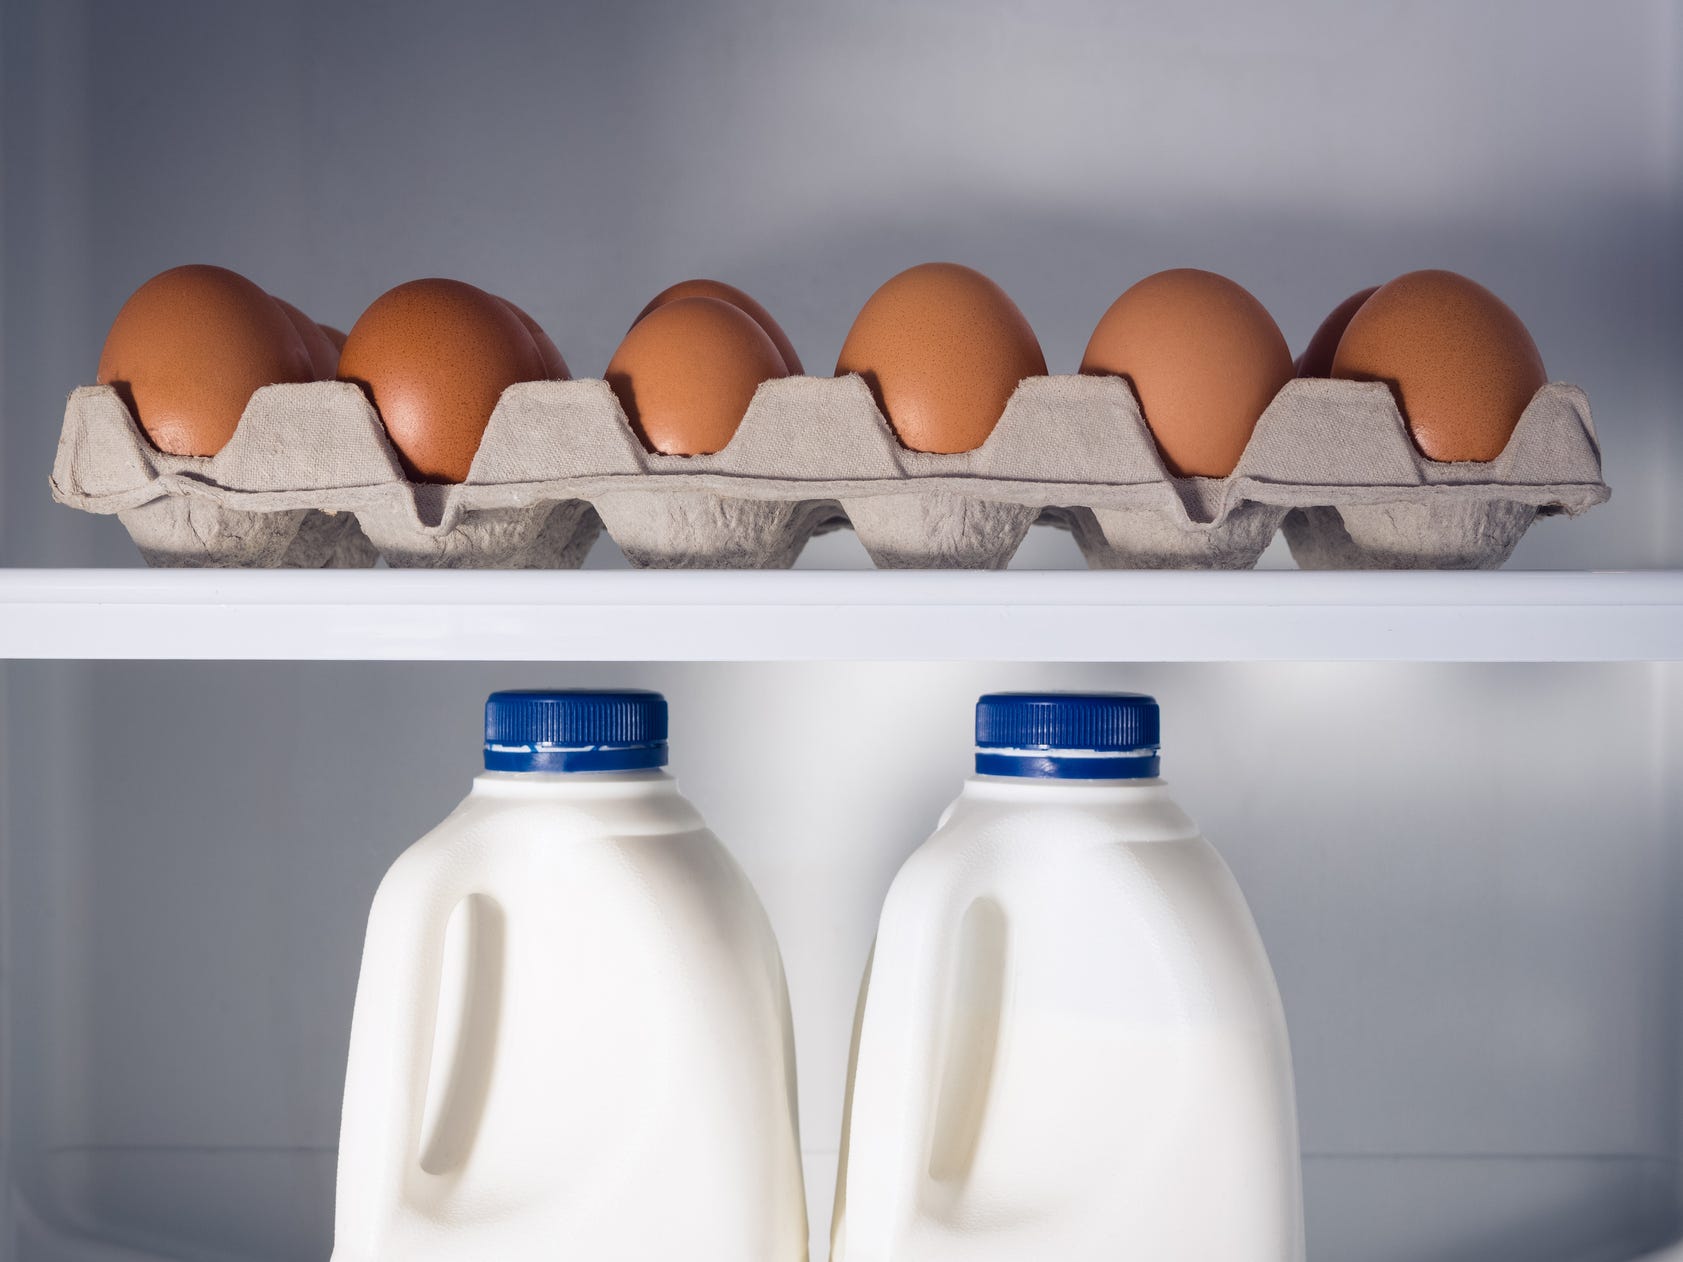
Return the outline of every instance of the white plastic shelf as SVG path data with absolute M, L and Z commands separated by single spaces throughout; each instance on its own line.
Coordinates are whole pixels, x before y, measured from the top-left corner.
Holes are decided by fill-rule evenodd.
M 1683 659 L 1683 571 L 1611 573 L 993 572 L 713 571 L 197 571 L 0 569 L 0 657 L 92 659 L 737 660 L 1281 661 L 1286 660 L 1531 661 L 1650 661 Z

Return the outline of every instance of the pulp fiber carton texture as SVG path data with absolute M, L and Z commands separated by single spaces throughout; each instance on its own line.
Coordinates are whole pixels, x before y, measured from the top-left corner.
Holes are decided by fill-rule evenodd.
M 1418 454 L 1386 384 L 1300 378 L 1285 385 L 1262 416 L 1239 465 L 1227 478 L 1175 478 L 1166 471 L 1128 382 L 1118 377 L 1050 376 L 1023 380 L 983 447 L 952 456 L 913 452 L 901 446 L 860 377 L 769 380 L 760 387 L 730 444 L 717 454 L 689 457 L 647 453 L 603 380 L 527 382 L 508 387 L 491 417 L 466 482 L 448 486 L 409 483 L 370 401 L 354 383 L 279 384 L 255 392 L 229 445 L 212 457 L 178 457 L 157 452 L 111 387 L 81 387 L 69 397 L 51 485 L 60 503 L 120 518 L 150 564 L 164 566 L 390 566 L 576 568 L 604 527 L 635 566 L 787 568 L 815 532 L 851 525 L 879 568 L 1002 568 L 1036 521 L 1069 529 L 1092 568 L 1250 568 L 1281 528 L 1301 568 L 1497 568 L 1537 515 L 1577 514 L 1608 498 L 1587 399 L 1577 387 L 1550 383 L 1534 396 L 1504 452 L 1490 463 L 1434 463 Z

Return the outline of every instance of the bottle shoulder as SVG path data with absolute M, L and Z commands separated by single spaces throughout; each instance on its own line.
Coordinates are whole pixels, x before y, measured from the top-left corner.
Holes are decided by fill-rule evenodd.
M 1131 785 L 1117 793 L 1115 783 L 1081 792 L 1023 793 L 979 777 L 969 782 L 943 815 L 933 833 L 905 859 L 895 879 L 893 896 L 896 903 L 962 906 L 984 893 L 1038 898 L 1055 889 L 1079 901 L 1085 890 L 1096 895 L 1130 874 L 1209 868 L 1212 880 L 1225 868 L 1218 855 L 1161 785 Z
M 982 831 L 999 841 L 1018 834 L 1043 846 L 1060 840 L 1141 843 L 1182 841 L 1200 838 L 1198 825 L 1174 799 L 1164 781 L 1099 782 L 1020 780 L 1004 777 L 976 776 L 967 780 L 960 794 L 942 816 L 935 835 L 962 836 Z
M 699 812 L 680 792 L 677 780 L 664 772 L 589 774 L 486 773 L 476 776 L 469 792 L 440 828 L 456 821 L 484 826 L 503 819 L 547 832 L 574 831 L 589 835 L 638 836 L 703 831 L 706 826 Z
M 599 909 L 605 904 L 657 908 L 663 916 L 682 918 L 684 908 L 707 909 L 753 902 L 753 895 L 739 866 L 691 805 L 675 792 L 597 796 L 584 800 L 564 793 L 483 793 L 477 784 L 447 817 L 399 855 L 381 881 L 401 898 L 416 890 L 483 892 L 510 906 L 548 907 L 552 912 L 581 900 Z

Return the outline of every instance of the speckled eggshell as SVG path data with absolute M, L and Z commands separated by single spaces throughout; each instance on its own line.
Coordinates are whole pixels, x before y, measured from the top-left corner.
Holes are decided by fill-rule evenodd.
M 672 285 L 658 294 L 646 305 L 633 322 L 633 326 L 658 308 L 679 298 L 690 297 L 711 297 L 727 303 L 749 315 L 768 335 L 778 350 L 788 375 L 800 375 L 804 371 L 801 362 L 789 338 L 764 306 L 742 290 L 722 282 L 708 279 L 691 279 Z
M 1389 383 L 1418 449 L 1429 459 L 1446 462 L 1491 461 L 1501 454 L 1531 398 L 1548 381 L 1540 353 L 1520 318 L 1489 290 L 1465 277 L 1441 269 L 1407 273 L 1382 286 L 1352 318 L 1337 348 L 1332 376 Z
M 104 343 L 96 381 L 116 388 L 143 431 L 160 451 L 181 456 L 211 456 L 231 439 L 252 392 L 266 385 L 310 381 L 314 375 L 308 350 L 283 308 L 256 284 L 231 270 L 207 265 L 189 265 L 165 271 L 143 284 L 121 308 Z
M 1296 375 L 1300 377 L 1326 378 L 1331 376 L 1333 360 L 1339 343 L 1348 324 L 1367 299 L 1377 292 L 1378 286 L 1373 286 L 1354 293 L 1338 305 L 1322 322 L 1296 362 Z
M 534 318 L 518 306 L 506 299 L 502 300 L 526 328 L 538 351 L 548 378 L 554 380 L 570 380 L 570 372 L 564 358 L 556 345 Z
M 464 482 L 490 417 L 504 389 L 517 382 L 546 379 L 547 373 L 536 343 L 507 302 L 479 288 L 455 280 L 427 279 L 404 283 L 381 296 L 359 318 L 348 335 L 340 357 L 338 378 L 360 384 L 369 393 L 409 477 L 416 482 Z
M 615 353 L 604 375 L 647 451 L 678 455 L 699 455 L 720 451 L 732 438 L 758 386 L 765 380 L 788 376 L 783 358 L 765 329 L 739 307 L 715 298 L 697 296 L 672 300 L 635 322 Z
M 855 318 L 836 365 L 836 374 L 860 373 L 904 446 L 925 453 L 959 453 L 980 447 L 991 432 L 1021 379 L 1046 375 L 1045 359 L 1032 328 L 1008 295 L 990 279 L 975 270 L 950 262 L 915 266 L 894 276 L 873 294 Z
M 1129 380 L 1170 474 L 1184 477 L 1225 477 L 1234 470 L 1263 411 L 1294 373 L 1286 339 L 1265 307 L 1243 287 L 1224 277 L 1198 269 L 1173 269 L 1145 278 L 1120 296 L 1100 319 L 1081 362 L 1082 373 L 1124 376 Z
M 333 378 L 337 368 L 339 349 L 322 327 L 294 305 L 275 295 L 271 295 L 288 317 L 304 343 L 309 355 L 315 380 L 327 380 Z

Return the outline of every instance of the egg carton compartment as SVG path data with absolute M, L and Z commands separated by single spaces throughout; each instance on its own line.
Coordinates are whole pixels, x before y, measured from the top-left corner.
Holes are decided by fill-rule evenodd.
M 1125 379 L 1055 375 L 1022 381 L 987 441 L 975 451 L 941 456 L 903 448 L 860 377 L 775 379 L 761 385 L 732 441 L 720 453 L 690 457 L 647 453 L 603 380 L 527 382 L 508 387 L 492 415 L 465 483 L 446 486 L 409 483 L 374 408 L 359 387 L 340 381 L 271 386 L 255 392 L 230 443 L 210 458 L 158 453 L 112 388 L 84 386 L 69 397 L 51 485 L 56 499 L 77 509 L 118 515 L 150 564 L 275 567 L 372 565 L 484 568 L 576 568 L 602 528 L 639 567 L 787 568 L 814 533 L 849 524 L 880 568 L 1003 568 L 1035 521 L 1068 527 L 1092 568 L 1251 568 L 1281 527 L 1302 568 L 1496 568 L 1539 514 L 1579 513 L 1608 497 L 1587 399 L 1574 385 L 1548 384 L 1532 399 L 1504 452 L 1491 463 L 1432 463 L 1417 451 L 1385 384 L 1302 378 L 1286 384 L 1263 415 L 1236 470 L 1225 479 L 1171 477 Z

